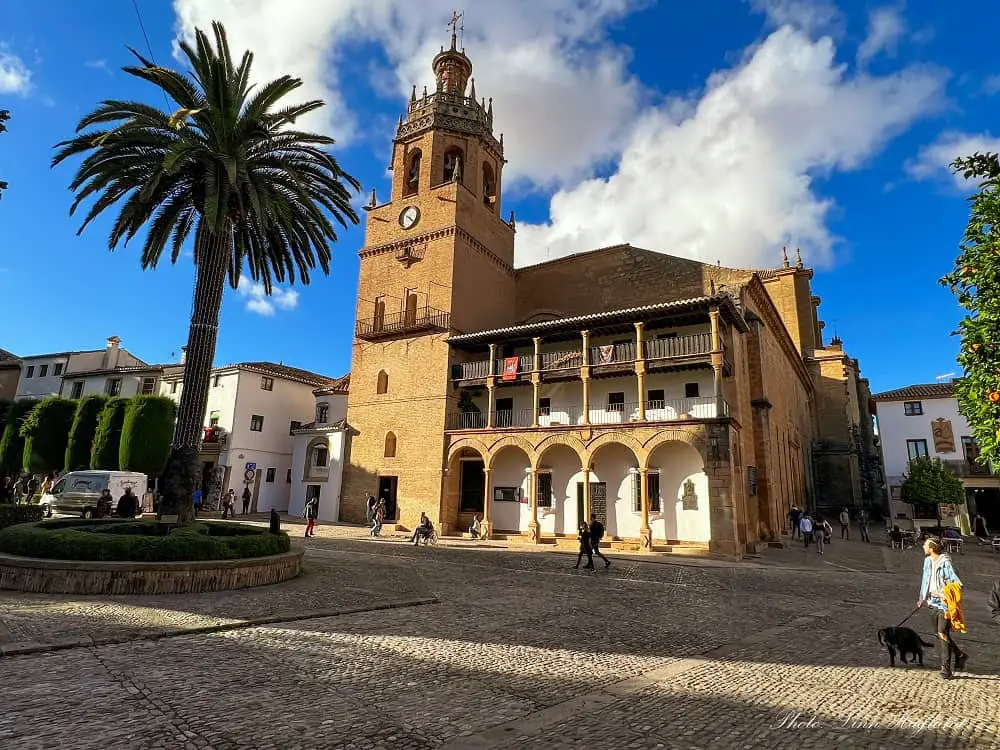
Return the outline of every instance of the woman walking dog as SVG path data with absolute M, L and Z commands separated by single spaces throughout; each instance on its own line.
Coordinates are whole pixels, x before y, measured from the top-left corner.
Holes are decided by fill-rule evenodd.
M 925 555 L 918 608 L 928 605 L 934 625 L 934 631 L 939 639 L 941 677 L 945 679 L 952 679 L 952 655 L 955 672 L 964 670 L 969 655 L 957 646 L 951 634 L 954 629 L 963 634 L 966 630 L 961 608 L 961 594 L 962 584 L 953 566 L 950 556 L 943 552 L 943 545 L 939 539 L 933 537 L 926 540 L 923 547 Z

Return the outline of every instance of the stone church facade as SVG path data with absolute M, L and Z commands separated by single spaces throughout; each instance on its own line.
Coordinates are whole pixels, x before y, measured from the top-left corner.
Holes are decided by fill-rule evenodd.
M 877 483 L 867 472 L 866 456 L 875 455 L 866 382 L 837 339 L 825 346 L 809 269 L 799 259 L 765 271 L 724 268 L 625 245 L 593 250 L 528 267 L 514 268 L 515 219 L 501 215 L 504 144 L 494 135 L 492 101 L 477 100 L 471 62 L 453 39 L 433 60 L 437 89 L 418 95 L 415 88 L 393 141 L 391 196 L 383 203 L 372 193 L 362 251 L 348 413 L 353 432 L 345 470 L 341 518 L 362 521 L 365 492 L 386 497 L 389 517 L 408 530 L 425 511 L 444 534 L 461 532 L 479 513 L 493 536 L 516 535 L 540 544 L 575 535 L 580 522 L 597 514 L 615 544 L 646 550 L 688 545 L 735 557 L 779 537 L 791 505 L 861 505 Z

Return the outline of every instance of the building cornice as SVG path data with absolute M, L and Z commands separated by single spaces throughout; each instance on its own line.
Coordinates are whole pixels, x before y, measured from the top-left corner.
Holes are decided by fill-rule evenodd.
M 464 229 L 458 226 L 452 226 L 416 235 L 403 239 L 363 248 L 359 252 L 359 257 L 363 259 L 394 252 L 404 248 L 454 236 L 465 241 L 475 250 L 493 262 L 496 266 L 513 274 L 514 268 L 494 253 L 485 245 Z

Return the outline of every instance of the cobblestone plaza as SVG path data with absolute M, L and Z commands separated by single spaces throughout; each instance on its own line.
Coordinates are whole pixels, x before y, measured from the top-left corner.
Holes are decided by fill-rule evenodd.
M 955 560 L 966 585 L 969 665 L 954 681 L 941 681 L 929 653 L 926 667 L 891 668 L 875 637 L 877 628 L 899 623 L 915 606 L 921 554 L 835 541 L 823 559 L 795 545 L 740 564 L 696 559 L 614 557 L 610 570 L 576 571 L 567 554 L 466 546 L 411 547 L 400 539 L 362 540 L 357 529 L 329 526 L 307 544 L 306 574 L 286 585 L 218 594 L 97 599 L 0 593 L 1 748 L 66 748 L 324 749 L 329 748 L 704 748 L 1000 748 L 1000 629 L 991 623 L 985 601 L 993 578 L 1000 576 L 1000 556 L 973 548 Z M 920 612 L 909 622 L 929 640 L 927 617 Z

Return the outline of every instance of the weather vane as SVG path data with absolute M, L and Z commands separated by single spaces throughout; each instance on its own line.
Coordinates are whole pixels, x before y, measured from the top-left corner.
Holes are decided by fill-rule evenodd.
M 462 23 L 464 16 L 464 12 L 453 11 L 452 17 L 448 25 L 451 29 L 452 33 L 452 48 L 456 48 L 456 39 L 460 31 L 463 37 L 460 43 L 464 44 L 464 23 Z

